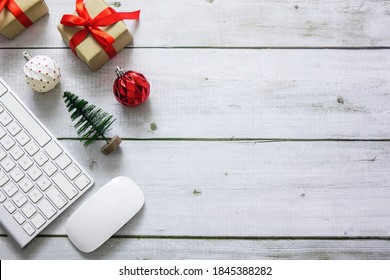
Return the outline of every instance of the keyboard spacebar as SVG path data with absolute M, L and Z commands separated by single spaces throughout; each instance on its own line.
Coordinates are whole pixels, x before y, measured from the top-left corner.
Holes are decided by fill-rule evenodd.
M 44 146 L 51 140 L 50 136 L 32 116 L 17 99 L 8 91 L 4 95 L 0 97 L 0 100 L 2 103 L 8 110 L 21 124 L 30 134 L 37 142 L 40 146 Z

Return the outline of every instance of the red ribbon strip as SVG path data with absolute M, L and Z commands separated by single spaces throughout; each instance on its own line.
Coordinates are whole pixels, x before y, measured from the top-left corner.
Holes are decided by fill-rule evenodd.
M 138 20 L 139 18 L 140 10 L 132 12 L 117 12 L 109 6 L 98 14 L 95 18 L 91 18 L 87 10 L 84 5 L 84 0 L 76 0 L 76 11 L 79 16 L 68 14 L 63 15 L 60 23 L 66 26 L 82 26 L 84 28 L 76 33 L 69 42 L 69 45 L 71 49 L 77 57 L 76 48 L 87 36 L 90 33 L 104 50 L 110 58 L 118 54 L 112 44 L 116 41 L 114 38 L 100 29 L 98 27 L 111 25 L 125 19 L 132 20 Z
M 33 23 L 21 9 L 14 1 L 15 0 L 0 0 L 0 12 L 6 7 L 15 17 L 25 28 L 27 28 L 33 24 Z

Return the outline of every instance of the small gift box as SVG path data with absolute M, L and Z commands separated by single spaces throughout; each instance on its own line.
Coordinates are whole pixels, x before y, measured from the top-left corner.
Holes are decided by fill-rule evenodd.
M 14 38 L 23 31 L 39 19 L 44 15 L 48 13 L 48 8 L 43 0 L 0 0 L 0 34 L 1 34 L 10 39 Z
M 86 1 L 80 0 L 76 0 L 76 11 L 72 14 L 66 14 L 62 17 L 61 22 L 57 27 L 64 40 L 69 46 L 76 56 L 86 63 L 94 71 L 98 69 L 134 40 L 126 25 L 122 20 L 129 19 L 138 19 L 140 11 L 128 12 L 117 12 L 113 9 L 103 0 L 93 0 Z

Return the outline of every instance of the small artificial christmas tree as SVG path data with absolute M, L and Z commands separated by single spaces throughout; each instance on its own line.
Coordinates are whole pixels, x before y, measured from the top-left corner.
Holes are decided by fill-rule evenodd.
M 101 150 L 106 155 L 110 153 L 118 147 L 121 142 L 120 136 L 114 136 L 113 138 L 109 139 L 105 137 L 105 133 L 115 120 L 113 116 L 99 108 L 94 105 L 90 105 L 86 100 L 82 99 L 70 92 L 64 92 L 63 97 L 69 112 L 72 113 L 71 116 L 72 121 L 78 120 L 74 126 L 77 130 L 78 135 L 81 137 L 80 141 L 83 142 L 85 147 L 99 140 L 104 140 L 107 142 Z

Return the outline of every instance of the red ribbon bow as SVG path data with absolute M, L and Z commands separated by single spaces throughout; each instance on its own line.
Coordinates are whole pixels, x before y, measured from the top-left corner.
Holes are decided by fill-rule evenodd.
M 6 7 L 15 17 L 25 28 L 27 28 L 33 24 L 33 23 L 26 15 L 17 4 L 16 4 L 14 0 L 0 0 L 0 12 Z
M 87 36 L 90 33 L 104 50 L 110 58 L 116 55 L 116 51 L 112 44 L 116 41 L 114 38 L 97 27 L 108 26 L 118 22 L 119 21 L 127 19 L 132 19 L 136 20 L 139 19 L 140 10 L 132 12 L 117 12 L 109 6 L 98 14 L 95 18 L 91 18 L 87 10 L 84 5 L 84 0 L 76 0 L 76 11 L 79 16 L 68 14 L 63 15 L 60 23 L 66 26 L 82 26 L 84 28 L 76 33 L 69 42 L 69 45 L 72 51 L 77 55 L 76 48 Z

